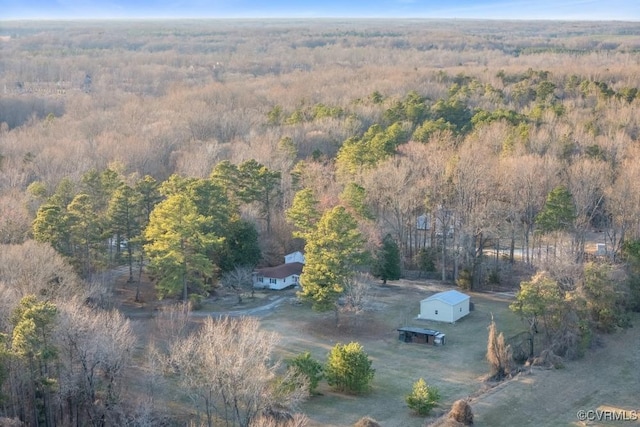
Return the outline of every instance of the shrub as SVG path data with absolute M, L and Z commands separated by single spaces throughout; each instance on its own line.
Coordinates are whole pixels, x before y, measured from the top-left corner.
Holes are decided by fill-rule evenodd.
M 372 363 L 360 344 L 355 341 L 345 345 L 339 343 L 335 345 L 329 353 L 325 368 L 325 377 L 328 383 L 334 390 L 355 394 L 360 394 L 369 390 L 375 371 L 371 366 Z
M 489 273 L 489 274 L 487 278 L 487 282 L 492 285 L 499 285 L 501 282 L 500 274 L 498 270 L 499 269 L 492 269 Z
M 310 352 L 305 352 L 300 354 L 287 362 L 289 367 L 290 368 L 295 369 L 300 373 L 308 378 L 309 382 L 309 392 L 313 394 L 315 391 L 320 381 L 323 377 L 323 367 L 321 363 L 312 358 Z
M 24 425 L 19 419 L 15 418 L 10 418 L 0 417 L 0 426 L 7 427 L 23 427 Z
M 354 427 L 380 427 L 380 424 L 374 419 L 370 417 L 366 416 L 358 420 L 353 426 Z
M 437 255 L 435 248 L 421 248 L 416 256 L 416 263 L 420 271 L 428 272 L 432 272 L 436 271 L 436 265 L 435 263 Z
M 203 296 L 198 294 L 189 294 L 189 301 L 193 310 L 198 310 L 202 308 L 202 304 Z
M 285 411 L 279 411 L 271 409 L 263 412 L 261 415 L 251 422 L 250 427 L 304 427 L 309 424 L 309 420 L 306 415 L 298 413 L 292 414 Z
M 466 425 L 473 425 L 473 415 L 471 407 L 467 401 L 462 399 L 454 402 L 450 411 L 447 417 L 457 422 Z
M 466 268 L 461 271 L 460 272 L 457 280 L 456 283 L 461 289 L 465 290 L 469 290 L 472 288 L 473 278 L 472 271 Z
M 424 416 L 428 415 L 440 398 L 439 390 L 436 387 L 427 385 L 428 384 L 421 378 L 416 382 L 414 383 L 412 393 L 406 396 L 405 400 L 409 408 L 419 415 Z

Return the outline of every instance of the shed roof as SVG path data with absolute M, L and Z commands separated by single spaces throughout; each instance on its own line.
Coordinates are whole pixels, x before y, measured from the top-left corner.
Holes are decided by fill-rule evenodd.
M 261 268 L 256 270 L 256 273 L 264 277 L 282 279 L 294 275 L 301 275 L 304 264 L 297 262 L 292 263 L 284 264 L 278 266 L 272 267 Z
M 441 332 L 434 330 L 415 327 L 402 327 L 397 329 L 398 331 L 403 332 L 410 332 L 418 334 L 427 335 L 431 335 L 435 336 L 439 334 L 441 334 Z
M 423 300 L 424 301 L 431 301 L 435 300 L 443 302 L 450 305 L 455 305 L 459 303 L 469 299 L 469 296 L 460 292 L 456 290 L 451 290 L 437 293 Z

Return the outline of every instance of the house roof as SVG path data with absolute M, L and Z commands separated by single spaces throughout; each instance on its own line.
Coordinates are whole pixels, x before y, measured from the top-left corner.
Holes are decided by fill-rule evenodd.
M 256 273 L 264 277 L 282 279 L 294 275 L 301 275 L 304 264 L 298 262 L 294 262 L 273 267 L 269 267 L 258 269 L 256 269 Z
M 455 305 L 471 298 L 467 295 L 455 290 L 450 290 L 443 292 L 437 293 L 423 300 L 424 301 L 431 301 L 435 300 L 443 302 L 450 305 Z

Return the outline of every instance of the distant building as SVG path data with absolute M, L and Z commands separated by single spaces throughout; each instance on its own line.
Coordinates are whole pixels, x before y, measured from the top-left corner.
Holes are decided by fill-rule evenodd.
M 417 217 L 416 228 L 419 230 L 431 230 L 430 217 L 425 214 L 424 214 Z
M 295 263 L 295 262 L 303 264 L 305 264 L 305 259 L 303 253 L 299 251 L 298 251 L 285 255 L 285 264 Z
M 253 284 L 254 288 L 258 288 L 280 290 L 292 286 L 297 286 L 299 283 L 299 279 L 303 269 L 305 260 L 303 255 L 299 250 L 290 254 L 285 255 L 285 263 L 274 267 L 268 267 L 255 270 L 253 274 Z
M 433 223 L 432 223 L 435 218 L 435 232 L 437 237 L 442 237 L 446 230 L 447 237 L 451 237 L 454 231 L 455 217 L 453 211 L 439 207 L 438 207 L 433 219 L 431 214 L 425 214 L 419 215 L 416 219 L 416 230 L 432 231 Z
M 456 290 L 451 290 L 443 292 L 437 293 L 421 301 L 419 318 L 425 320 L 431 320 L 452 323 L 469 314 L 470 306 L 470 297 L 467 295 Z

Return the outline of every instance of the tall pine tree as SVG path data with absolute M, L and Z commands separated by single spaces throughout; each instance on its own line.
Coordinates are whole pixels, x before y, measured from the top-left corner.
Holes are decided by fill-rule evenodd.
M 150 262 L 150 267 L 157 280 L 157 289 L 160 296 L 177 296 L 181 291 L 183 300 L 187 300 L 189 289 L 201 291 L 205 281 L 213 276 L 215 268 L 213 263 L 207 254 L 213 246 L 221 244 L 222 239 L 211 233 L 206 232 L 211 219 L 198 213 L 195 203 L 183 194 L 173 194 L 155 207 L 150 216 L 150 221 L 145 231 L 145 237 L 148 243 L 144 247 Z
M 314 309 L 321 311 L 334 308 L 337 301 L 344 291 L 345 282 L 353 275 L 355 266 L 362 262 L 363 246 L 364 241 L 358 229 L 355 219 L 340 205 L 324 213 L 313 231 L 309 233 L 305 249 L 305 255 L 306 263 L 300 279 L 302 289 L 299 294 L 302 298 L 311 302 Z

